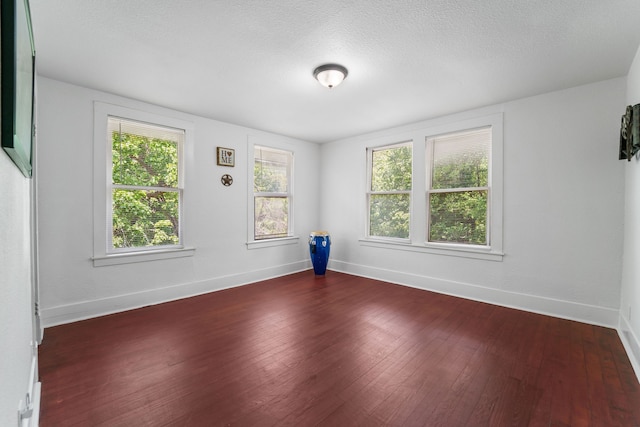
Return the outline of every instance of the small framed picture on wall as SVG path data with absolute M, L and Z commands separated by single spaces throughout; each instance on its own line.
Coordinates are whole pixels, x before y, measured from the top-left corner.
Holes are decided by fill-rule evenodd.
M 221 147 L 217 147 L 217 165 L 222 166 L 228 166 L 233 167 L 235 164 L 235 150 L 233 149 Z

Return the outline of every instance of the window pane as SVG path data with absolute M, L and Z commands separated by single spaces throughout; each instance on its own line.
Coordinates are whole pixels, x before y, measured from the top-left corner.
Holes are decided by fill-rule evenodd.
M 113 183 L 123 185 L 166 187 L 178 187 L 178 148 L 176 142 L 137 135 L 113 132 L 112 139 Z
M 479 187 L 488 187 L 488 169 L 489 153 L 491 142 L 491 128 L 486 128 L 479 130 L 435 138 L 433 145 L 433 162 L 432 189 Z
M 285 237 L 288 235 L 288 199 L 285 197 L 254 197 L 255 227 L 255 237 L 256 240 L 268 238 Z
M 392 194 L 376 195 L 374 194 L 370 196 L 370 235 L 380 237 L 409 238 L 409 224 L 410 194 Z
M 379 150 L 372 151 L 372 164 L 371 191 L 406 191 L 411 190 L 412 160 L 412 153 L 411 146 L 402 146 Z
M 442 242 L 487 245 L 486 233 L 487 205 L 487 191 L 463 191 L 465 192 L 435 193 L 430 194 L 430 209 L 429 242 Z
M 113 234 L 112 239 L 114 248 L 129 248 L 179 244 L 179 192 L 173 192 L 115 189 L 112 194 L 113 218 Z
M 255 146 L 254 161 L 254 192 L 267 192 L 286 193 L 288 190 L 288 178 L 287 176 L 291 157 L 291 153 L 284 151 L 263 148 Z

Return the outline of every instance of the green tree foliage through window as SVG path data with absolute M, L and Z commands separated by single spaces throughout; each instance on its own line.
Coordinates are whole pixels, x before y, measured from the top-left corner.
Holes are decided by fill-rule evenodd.
M 254 240 L 284 237 L 289 236 L 290 198 L 290 184 L 293 156 L 291 152 L 258 146 L 254 146 Z
M 431 189 L 429 193 L 429 241 L 479 245 L 487 245 L 487 214 L 489 187 L 489 155 L 491 140 L 491 128 L 476 130 L 436 137 L 431 140 L 432 154 L 432 166 Z
M 112 147 L 112 248 L 133 248 L 150 247 L 180 244 L 180 217 L 179 153 L 184 131 L 158 127 L 116 118 L 109 118 L 109 129 Z
M 411 192 L 412 178 L 412 147 L 408 143 L 379 149 L 371 150 L 371 168 L 369 202 L 369 235 L 374 237 L 409 238 Z
M 429 240 L 433 242 L 449 242 L 482 245 L 486 245 L 487 191 L 468 191 L 466 192 L 436 193 L 430 194 L 430 219 Z

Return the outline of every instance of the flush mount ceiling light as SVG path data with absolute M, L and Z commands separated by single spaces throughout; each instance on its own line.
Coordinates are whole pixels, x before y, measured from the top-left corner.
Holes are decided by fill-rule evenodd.
M 313 73 L 314 77 L 318 80 L 320 84 L 330 89 L 340 84 L 346 78 L 348 74 L 348 70 L 343 66 L 336 64 L 326 64 L 320 66 L 315 69 Z

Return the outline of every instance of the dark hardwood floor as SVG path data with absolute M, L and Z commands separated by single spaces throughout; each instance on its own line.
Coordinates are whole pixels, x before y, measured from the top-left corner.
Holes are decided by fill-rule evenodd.
M 39 353 L 42 387 L 41 426 L 263 426 L 280 425 L 303 426 L 640 426 L 640 387 L 619 338 L 614 330 L 432 293 L 329 271 L 325 278 L 317 278 L 309 271 L 246 286 L 47 329 Z

